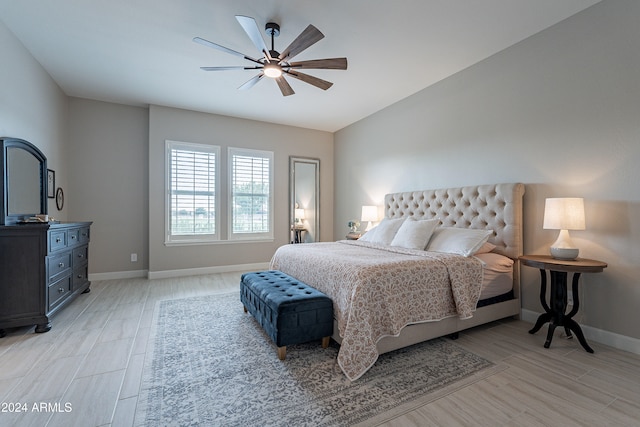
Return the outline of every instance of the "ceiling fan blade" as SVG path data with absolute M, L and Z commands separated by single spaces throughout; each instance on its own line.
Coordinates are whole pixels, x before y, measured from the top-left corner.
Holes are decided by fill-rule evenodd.
M 237 89 L 242 90 L 247 90 L 251 88 L 257 83 L 261 80 L 264 75 L 264 73 L 260 73 L 249 80 L 242 85 Z
M 321 89 L 326 90 L 330 88 L 333 84 L 333 83 L 307 74 L 301 73 L 297 71 L 290 70 L 285 73 L 304 82 L 308 83 Z
M 278 59 L 281 61 L 287 61 L 323 38 L 325 37 L 317 28 L 312 25 L 310 25 L 281 53 Z
M 275 78 L 275 79 L 281 91 L 283 96 L 287 96 L 292 95 L 295 93 L 294 91 L 286 80 L 283 76 L 282 76 Z
M 202 38 L 198 37 L 193 37 L 193 41 L 199 44 L 219 50 L 226 53 L 241 57 L 250 61 L 262 64 L 259 60 L 248 56 L 236 51 L 217 44 Z
M 303 61 L 289 63 L 289 68 L 315 69 L 332 69 L 347 70 L 347 58 L 329 58 L 327 59 L 322 59 Z
M 262 69 L 263 67 L 255 67 L 233 66 L 221 66 L 219 67 L 200 67 L 201 70 L 208 71 L 217 71 L 236 70 L 253 70 Z
M 268 60 L 272 59 L 270 55 L 269 50 L 266 45 L 260 31 L 254 18 L 249 17 L 240 15 L 237 15 L 236 18 L 253 43 L 261 53 L 263 53 Z

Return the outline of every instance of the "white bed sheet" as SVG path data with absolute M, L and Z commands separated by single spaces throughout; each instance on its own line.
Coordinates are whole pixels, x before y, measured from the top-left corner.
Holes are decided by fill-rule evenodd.
M 492 253 L 475 254 L 476 258 L 480 259 L 483 263 L 483 283 L 479 300 L 482 300 L 498 296 L 509 292 L 513 287 L 513 260 L 500 254 Z

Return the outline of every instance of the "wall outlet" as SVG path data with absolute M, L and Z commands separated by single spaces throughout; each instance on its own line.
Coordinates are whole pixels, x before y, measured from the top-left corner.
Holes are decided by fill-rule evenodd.
M 135 253 L 131 253 L 131 262 L 137 262 L 137 254 Z

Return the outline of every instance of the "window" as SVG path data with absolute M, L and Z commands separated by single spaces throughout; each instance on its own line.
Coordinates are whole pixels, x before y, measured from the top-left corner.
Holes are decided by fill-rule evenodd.
M 217 181 L 218 161 L 220 148 L 216 146 L 170 141 L 166 141 L 167 155 L 167 212 L 166 216 L 167 230 L 166 242 L 193 242 L 219 240 L 219 235 L 217 221 Z
M 229 181 L 231 186 L 229 194 L 229 239 L 273 239 L 273 225 L 272 170 L 273 152 L 234 148 L 229 148 Z

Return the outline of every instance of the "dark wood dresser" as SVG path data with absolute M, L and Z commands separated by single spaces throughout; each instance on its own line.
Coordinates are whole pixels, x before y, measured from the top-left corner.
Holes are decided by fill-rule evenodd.
M 35 333 L 48 332 L 51 328 L 50 317 L 82 293 L 89 292 L 88 267 L 90 232 L 91 222 L 57 222 L 37 224 L 19 224 L 0 227 L 0 337 L 5 335 L 4 328 L 8 328 L 36 324 Z

